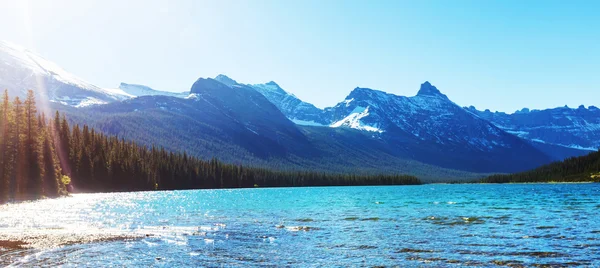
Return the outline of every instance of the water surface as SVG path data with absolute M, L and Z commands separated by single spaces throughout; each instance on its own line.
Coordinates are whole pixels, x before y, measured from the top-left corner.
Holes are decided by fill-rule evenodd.
M 0 265 L 133 266 L 359 266 L 416 266 L 447 267 L 470 265 L 488 266 L 509 265 L 600 266 L 600 184 L 516 184 L 512 185 L 433 185 L 411 186 L 298 188 L 217 190 L 95 194 L 78 194 L 66 198 L 0 206 L 0 236 L 34 233 L 61 235 L 114 235 L 115 239 L 81 244 L 68 243 L 59 247 L 42 243 L 31 249 L 0 249 Z

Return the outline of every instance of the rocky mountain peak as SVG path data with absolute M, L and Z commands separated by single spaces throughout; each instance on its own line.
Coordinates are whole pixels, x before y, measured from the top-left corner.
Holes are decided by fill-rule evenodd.
M 428 81 L 427 81 L 422 84 L 421 85 L 420 89 L 417 94 L 417 96 L 423 96 L 438 97 L 442 97 L 447 99 L 447 96 L 443 94 L 434 86 Z

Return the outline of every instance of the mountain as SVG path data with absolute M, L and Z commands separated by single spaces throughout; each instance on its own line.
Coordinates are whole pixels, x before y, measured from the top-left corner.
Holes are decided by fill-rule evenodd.
M 288 99 L 294 99 L 293 95 L 287 93 L 274 83 L 262 84 L 259 91 L 277 106 L 291 121 L 310 122 L 317 122 L 320 127 L 349 129 L 364 132 L 374 138 L 381 139 L 397 150 L 397 154 L 403 157 L 447 168 L 483 172 L 490 172 L 494 170 L 515 171 L 546 163 L 552 159 L 526 142 L 500 129 L 487 121 L 457 105 L 430 83 L 425 81 L 421 86 L 416 96 L 410 97 L 398 96 L 367 88 L 356 88 L 341 102 L 334 106 L 306 114 L 298 109 L 287 109 Z M 302 103 L 299 99 L 293 103 Z
M 155 144 L 174 151 L 183 150 L 205 159 L 215 157 L 228 162 L 282 169 L 367 173 L 409 173 L 429 181 L 444 179 L 453 180 L 477 177 L 481 173 L 521 171 L 549 162 L 547 156 L 520 139 L 495 128 L 487 122 L 457 106 L 441 94 L 431 94 L 428 90 L 431 85 L 426 82 L 417 97 L 401 97 L 369 89 L 355 89 L 344 102 L 323 112 L 323 116 L 330 122 L 342 122 L 336 127 L 299 126 L 290 121 L 276 106 L 251 86 L 218 78 L 200 78 L 192 86 L 188 98 L 179 98 L 164 96 L 144 96 L 110 104 L 76 109 L 63 109 L 75 123 L 89 123 L 101 131 L 148 145 Z M 449 116 L 440 118 L 436 115 L 454 113 L 456 118 Z M 362 109 L 359 117 L 353 117 L 353 112 Z M 394 114 L 401 116 L 407 120 L 399 120 Z M 378 130 L 373 131 L 364 127 L 372 127 Z
M 268 88 L 268 84 L 261 85 L 256 89 L 271 101 L 290 119 L 299 125 L 325 126 L 350 128 L 380 134 L 389 131 L 399 137 L 403 136 L 401 132 L 411 134 L 423 141 L 432 141 L 439 144 L 460 143 L 475 150 L 480 149 L 498 147 L 498 141 L 494 137 L 499 127 L 504 132 L 515 135 L 525 140 L 532 146 L 547 155 L 553 160 L 560 160 L 573 156 L 581 156 L 596 148 L 600 140 L 598 128 L 598 109 L 594 107 L 565 110 L 561 108 L 556 111 L 530 111 L 526 109 L 512 115 L 479 111 L 473 107 L 467 108 L 465 113 L 445 95 L 429 82 L 425 82 L 415 97 L 404 97 L 366 88 L 355 88 L 347 98 L 335 106 L 322 110 L 315 108 L 306 113 L 301 109 L 289 109 L 288 103 L 300 103 L 305 106 L 310 104 L 301 101 L 277 86 L 264 91 L 259 88 Z M 465 121 L 478 121 L 478 128 L 456 128 L 456 126 L 465 126 Z M 476 118 L 473 115 L 484 119 L 492 123 L 491 128 Z M 286 101 L 293 98 L 294 102 Z
M 474 112 L 460 107 L 428 82 L 423 83 L 416 96 L 404 97 L 366 88 L 355 88 L 344 100 L 335 106 L 321 110 L 287 92 L 274 82 L 250 85 L 240 83 L 224 75 L 198 79 L 186 93 L 174 93 L 155 90 L 145 86 L 122 83 L 118 89 L 103 89 L 81 80 L 26 49 L 3 43 L 0 55 L 3 74 L 0 78 L 1 85 L 14 89 L 35 88 L 42 99 L 49 100 L 55 109 L 67 113 L 72 122 L 91 125 L 104 132 L 147 145 L 157 145 L 173 151 L 185 151 L 205 159 L 216 157 L 227 162 L 281 169 L 368 173 L 408 173 L 430 179 L 449 179 L 472 178 L 482 173 L 523 171 L 549 162 L 553 159 L 547 152 L 554 151 L 548 144 L 532 144 L 497 127 Z
M 320 126 L 326 125 L 327 121 L 323 117 L 323 111 L 311 104 L 302 101 L 292 94 L 289 93 L 282 89 L 277 83 L 271 81 L 264 84 L 257 84 L 245 85 L 254 89 L 263 95 L 272 103 L 276 105 L 278 109 L 284 113 L 288 119 L 299 125 Z M 240 85 L 238 82 L 222 74 L 215 77 L 215 80 L 219 81 L 229 86 Z
M 148 96 L 154 96 L 158 95 L 163 96 L 169 96 L 183 98 L 189 96 L 189 91 L 177 93 L 178 92 L 159 91 L 143 85 L 133 84 L 122 83 L 119 85 L 119 89 L 133 97 Z
M 78 108 L 55 104 L 56 109 L 66 112 L 71 122 L 80 124 L 87 123 L 105 133 L 116 135 L 127 140 L 133 140 L 145 145 L 157 145 L 172 151 L 185 151 L 192 155 L 206 159 L 217 158 L 230 163 L 272 168 L 279 170 L 313 170 L 323 172 L 349 172 L 361 174 L 400 173 L 408 173 L 416 175 L 428 181 L 447 179 L 455 180 L 476 178 L 482 176 L 474 173 L 443 168 L 410 159 L 403 151 L 383 140 L 366 133 L 351 129 L 339 128 L 319 128 L 298 126 L 289 120 L 270 102 L 261 94 L 249 86 L 237 84 L 228 86 L 213 79 L 200 78 L 194 83 L 187 98 L 180 98 L 165 96 L 143 96 L 109 104 Z
M 286 119 L 276 107 L 257 92 L 247 87 L 231 88 L 215 80 L 201 78 L 194 83 L 187 99 L 167 96 L 143 96 L 119 102 L 89 107 L 85 109 L 63 109 L 78 123 L 90 122 L 103 131 L 146 144 L 158 144 L 173 150 L 192 151 L 197 155 L 208 159 L 218 156 L 229 162 L 244 162 L 245 154 L 260 158 L 279 157 L 285 154 L 287 148 L 281 144 L 294 148 L 301 148 L 306 139 L 291 121 Z
M 49 101 L 77 107 L 81 107 L 98 104 L 104 104 L 131 98 L 130 95 L 118 89 L 107 89 L 98 87 L 87 82 L 67 72 L 55 64 L 49 61 L 25 48 L 4 41 L 0 41 L 0 89 L 8 89 L 9 95 L 14 96 L 24 97 L 27 90 L 31 89 L 35 91 L 40 101 Z
M 489 172 L 495 169 L 510 171 L 522 170 L 528 166 L 535 166 L 550 161 L 547 156 L 522 140 L 498 128 L 489 122 L 465 110 L 453 102 L 428 82 L 424 82 L 421 86 L 416 96 L 410 97 L 398 96 L 380 91 L 366 88 L 356 88 L 347 96 L 345 100 L 334 107 L 325 109 L 331 119 L 330 127 L 350 128 L 371 133 L 407 150 L 412 159 L 444 167 L 481 172 Z
M 535 110 L 523 109 L 512 114 L 497 112 L 492 112 L 488 110 L 480 111 L 472 106 L 466 109 L 491 122 L 495 125 L 504 130 L 520 137 L 539 144 L 543 144 L 588 151 L 596 151 L 600 146 L 600 109 L 593 106 L 587 107 L 581 106 L 575 109 L 567 107 L 561 107 L 552 109 L 540 110 Z

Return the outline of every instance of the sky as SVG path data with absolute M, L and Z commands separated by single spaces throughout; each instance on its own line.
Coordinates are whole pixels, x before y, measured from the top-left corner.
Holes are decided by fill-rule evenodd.
M 161 1 L 149 0 L 0 0 L 0 39 L 28 47 L 72 73 L 97 86 L 115 88 L 121 82 L 143 84 L 156 89 L 180 92 L 189 90 L 195 79 L 225 74 L 241 83 L 262 83 L 273 81 L 303 100 L 321 107 L 332 106 L 341 101 L 356 87 L 367 87 L 405 96 L 414 96 L 422 83 L 428 80 L 457 104 L 495 111 L 513 112 L 524 107 L 538 109 L 562 106 L 600 105 L 600 1 L 507 0 L 401 1 L 304 0 L 300 1 L 270 0 L 188 0 Z

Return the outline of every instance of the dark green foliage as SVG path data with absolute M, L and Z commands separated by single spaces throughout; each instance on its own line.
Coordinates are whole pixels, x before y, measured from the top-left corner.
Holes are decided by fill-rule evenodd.
M 59 133 L 70 128 L 62 126 L 57 136 L 62 137 L 72 137 L 69 146 L 71 150 L 68 164 L 71 168 L 73 180 L 72 184 L 76 191 L 83 192 L 141 191 L 160 190 L 236 188 L 268 187 L 321 186 L 370 185 L 404 185 L 421 184 L 417 177 L 402 175 L 348 175 L 313 172 L 282 171 L 278 172 L 260 168 L 249 168 L 239 165 L 225 164 L 215 159 L 207 161 L 188 156 L 187 153 L 173 153 L 161 148 L 140 146 L 132 142 L 98 133 L 86 126 L 80 127 L 76 125 L 70 133 Z M 61 145 L 69 142 L 60 140 Z
M 49 197 L 54 197 L 66 193 L 64 185 L 59 180 L 61 172 L 54 148 L 52 124 L 47 124 L 45 116 L 37 113 L 37 109 L 33 92 L 29 91 L 24 103 L 18 97 L 11 103 L 5 90 L 0 107 L 0 204 L 11 201 L 28 200 Z
M 527 172 L 504 175 L 494 175 L 481 180 L 485 183 L 509 183 L 532 182 L 587 182 L 591 181 L 600 182 L 600 176 L 597 175 L 600 173 L 600 151 L 583 156 L 570 158 L 560 162 L 556 162 Z

